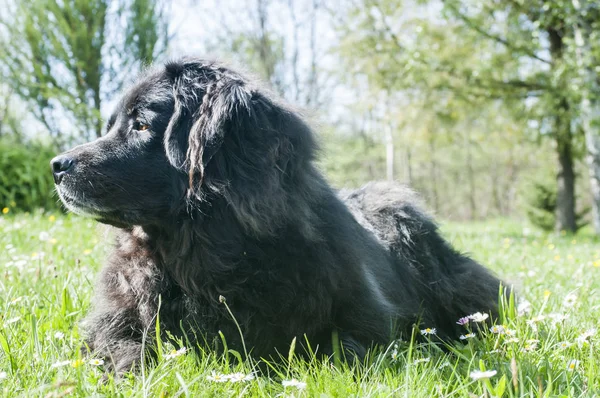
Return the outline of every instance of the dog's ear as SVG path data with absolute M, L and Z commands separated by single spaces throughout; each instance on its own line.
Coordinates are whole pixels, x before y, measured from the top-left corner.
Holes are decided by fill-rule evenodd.
M 189 172 L 191 184 L 195 178 L 203 179 L 204 168 L 219 149 L 223 141 L 226 125 L 235 122 L 240 112 L 250 113 L 250 99 L 252 95 L 243 80 L 223 69 L 213 68 L 197 63 L 183 64 L 175 63 L 167 66 L 167 70 L 173 79 L 174 101 L 173 114 L 165 131 L 164 140 L 167 156 L 171 164 L 180 170 Z
M 288 190 L 295 189 L 303 190 L 305 184 L 302 180 L 312 168 L 311 164 L 316 146 L 312 132 L 297 114 L 275 100 L 244 78 L 228 69 L 210 65 L 203 65 L 190 68 L 180 67 L 174 80 L 175 109 L 164 136 L 167 154 L 172 165 L 189 174 L 189 186 L 188 197 L 203 200 L 207 192 L 215 192 L 226 200 L 240 222 L 256 234 L 272 234 L 290 214 L 290 204 L 294 199 Z

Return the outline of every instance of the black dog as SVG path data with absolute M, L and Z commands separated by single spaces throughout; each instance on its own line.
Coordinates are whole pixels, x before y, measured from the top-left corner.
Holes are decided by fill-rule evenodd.
M 85 322 L 88 348 L 105 357 L 113 370 L 126 372 L 140 357 L 145 344 L 151 346 L 158 314 L 162 329 L 193 344 L 213 344 L 221 330 L 229 347 L 242 351 L 242 341 L 253 357 L 273 357 L 287 352 L 294 337 L 310 343 L 311 349 L 328 355 L 333 352 L 332 333 L 336 334 L 346 351 L 360 358 L 372 344 L 384 344 L 402 333 L 410 334 L 413 327 L 435 327 L 441 339 L 455 338 L 464 330 L 455 323 L 459 318 L 477 311 L 497 312 L 500 281 L 475 262 L 453 250 L 440 236 L 435 225 L 419 208 L 409 190 L 390 183 L 371 184 L 338 197 L 314 165 L 316 147 L 314 134 L 299 115 L 242 75 L 218 63 L 186 58 L 149 71 L 127 92 L 108 123 L 106 136 L 66 152 L 51 161 L 58 194 L 69 209 L 122 229 L 114 252 L 101 275 L 93 310 Z M 227 308 L 241 327 L 243 340 Z

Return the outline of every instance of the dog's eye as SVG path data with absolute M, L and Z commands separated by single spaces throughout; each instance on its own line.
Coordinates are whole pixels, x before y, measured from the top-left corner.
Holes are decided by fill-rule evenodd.
M 138 131 L 145 131 L 149 129 L 150 127 L 149 125 L 137 120 L 134 123 L 133 128 Z

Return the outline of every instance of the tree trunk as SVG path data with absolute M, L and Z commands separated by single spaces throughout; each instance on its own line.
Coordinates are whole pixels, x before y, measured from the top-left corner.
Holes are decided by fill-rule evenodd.
M 556 218 L 555 228 L 557 232 L 564 231 L 575 233 L 577 229 L 575 211 L 575 177 L 571 143 L 571 135 L 569 123 L 563 119 L 569 117 L 565 114 L 559 114 L 555 116 L 557 128 L 560 129 L 562 124 L 563 133 L 557 136 L 557 151 L 559 167 L 557 178 Z
M 477 219 L 476 192 L 474 171 L 472 157 L 471 146 L 471 142 L 470 135 L 468 131 L 470 129 L 466 129 L 465 136 L 465 140 L 464 144 L 466 149 L 466 164 L 469 189 L 469 194 L 470 216 L 471 219 Z
M 431 195 L 431 199 L 435 213 L 439 212 L 438 190 L 437 183 L 437 169 L 436 150 L 434 134 L 430 133 L 429 141 L 430 163 L 430 173 Z
M 387 126 L 386 133 L 386 176 L 388 181 L 394 181 L 394 146 L 392 130 L 392 126 Z
M 572 136 L 570 124 L 569 104 L 565 97 L 557 99 L 557 105 L 554 111 L 554 120 L 553 131 L 556 142 L 556 147 L 558 158 L 557 189 L 555 231 L 559 231 L 576 232 L 575 199 L 575 175 L 573 167 L 574 165 L 572 149 Z M 563 51 L 564 45 L 562 32 L 553 28 L 548 28 L 547 31 L 549 35 L 550 43 L 550 51 L 552 58 L 552 69 L 559 67 L 563 60 Z
M 594 56 L 591 44 L 591 36 L 593 29 L 580 8 L 589 6 L 588 1 L 572 1 L 579 17 L 574 27 L 577 60 L 581 82 L 580 86 L 582 94 L 581 111 L 582 123 L 585 135 L 587 154 L 586 158 L 589 170 L 590 186 L 592 198 L 592 221 L 596 234 L 600 235 L 600 86 L 597 75 L 594 70 L 597 61 Z

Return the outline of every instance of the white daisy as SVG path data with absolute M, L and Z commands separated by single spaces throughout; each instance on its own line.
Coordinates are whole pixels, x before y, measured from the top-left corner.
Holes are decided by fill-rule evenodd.
M 305 389 L 307 385 L 305 382 L 302 382 L 295 379 L 290 379 L 292 380 L 283 380 L 282 382 L 282 386 L 287 387 L 294 387 L 298 389 Z
M 224 374 L 218 374 L 214 371 L 212 371 L 211 374 L 206 377 L 209 381 L 219 382 L 220 383 L 229 381 L 229 376 Z
M 426 336 L 429 335 L 435 335 L 437 332 L 436 328 L 426 328 L 420 331 L 422 335 Z
M 477 312 L 468 316 L 468 318 L 475 322 L 483 322 L 489 318 L 489 315 L 486 313 Z
M 102 359 L 94 358 L 89 361 L 89 364 L 95 366 L 100 366 L 104 364 L 104 360 Z
M 487 379 L 492 377 L 496 375 L 498 371 L 494 370 L 491 370 L 487 371 L 473 371 L 470 373 L 470 377 L 474 380 Z
M 567 371 L 572 372 L 579 366 L 580 362 L 579 360 L 570 360 L 567 364 Z

